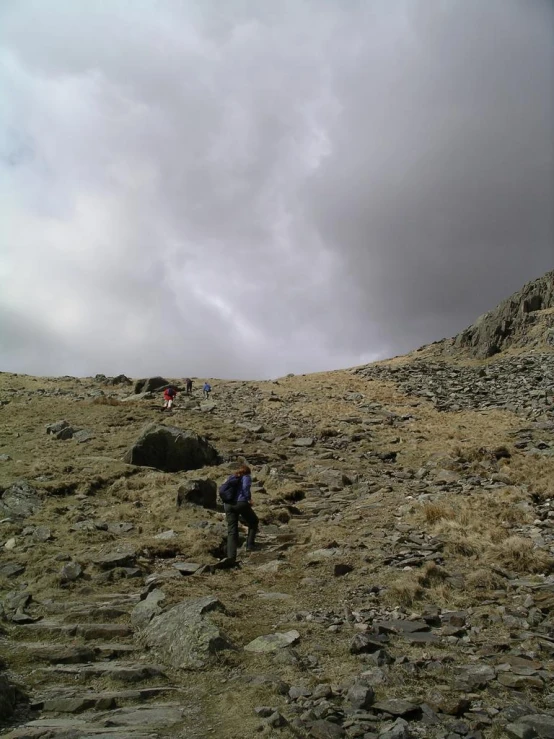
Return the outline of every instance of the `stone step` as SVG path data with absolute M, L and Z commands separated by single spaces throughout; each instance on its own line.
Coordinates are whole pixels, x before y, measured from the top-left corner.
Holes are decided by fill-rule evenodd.
M 18 628 L 19 633 L 30 635 L 34 634 L 41 635 L 47 634 L 52 636 L 67 637 L 72 637 L 76 636 L 81 637 L 85 640 L 100 639 L 125 638 L 131 636 L 133 632 L 133 628 L 127 624 L 99 623 L 66 624 L 57 621 L 43 620 L 34 623 L 21 625 Z
M 112 710 L 108 712 L 90 713 L 79 716 L 38 718 L 5 735 L 5 739 L 31 739 L 42 736 L 52 737 L 74 735 L 82 739 L 157 739 L 159 730 L 167 736 L 167 730 L 186 720 L 186 709 L 178 703 L 167 703 L 144 706 L 130 706 Z
M 13 655 L 17 657 L 18 662 L 48 662 L 52 664 L 77 664 L 91 662 L 98 660 L 110 660 L 137 652 L 136 646 L 132 644 L 123 644 L 116 642 L 112 642 L 89 644 L 72 644 L 66 645 L 54 642 L 13 642 L 2 649 L 9 662 L 9 656 Z
M 34 695 L 30 703 L 31 710 L 40 710 L 45 712 L 78 713 L 87 710 L 110 710 L 119 708 L 130 703 L 150 701 L 168 693 L 178 694 L 184 692 L 182 688 L 174 686 L 166 686 L 139 688 L 135 689 L 104 691 L 79 693 L 72 688 L 68 688 L 64 686 L 57 686 L 41 694 Z
M 69 612 L 64 616 L 63 620 L 70 623 L 79 622 L 81 619 L 86 622 L 99 622 L 101 623 L 117 621 L 119 619 L 128 617 L 131 610 L 136 604 L 135 601 L 126 608 L 119 606 L 105 606 L 86 608 L 82 608 L 79 610 L 73 610 Z
M 128 683 L 137 682 L 153 678 L 165 677 L 162 667 L 156 665 L 115 661 L 99 662 L 81 665 L 54 665 L 35 669 L 34 674 L 46 677 L 50 675 L 56 675 L 76 679 L 82 679 L 100 677 Z
M 67 614 L 73 612 L 82 612 L 88 603 L 93 608 L 125 607 L 132 608 L 140 599 L 140 594 L 117 594 L 101 593 L 94 595 L 89 595 L 78 601 L 68 601 L 47 599 L 42 601 L 36 601 L 37 605 L 41 606 L 47 613 L 60 613 Z

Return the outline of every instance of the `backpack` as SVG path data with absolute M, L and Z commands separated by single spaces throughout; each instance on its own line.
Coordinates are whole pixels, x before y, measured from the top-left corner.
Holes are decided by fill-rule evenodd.
M 169 397 L 174 398 L 176 394 L 175 388 L 171 387 L 168 387 L 165 392 L 166 392 Z
M 219 497 L 223 503 L 234 504 L 238 496 L 242 480 L 243 479 L 232 474 L 219 488 Z

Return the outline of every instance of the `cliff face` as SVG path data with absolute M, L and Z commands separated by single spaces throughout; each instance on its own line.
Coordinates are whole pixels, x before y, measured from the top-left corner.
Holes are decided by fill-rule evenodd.
M 487 358 L 511 348 L 549 345 L 554 347 L 554 271 L 550 271 L 541 277 L 524 285 L 521 289 L 503 301 L 494 309 L 481 316 L 475 323 L 453 338 L 450 348 L 456 350 L 465 350 L 476 358 Z

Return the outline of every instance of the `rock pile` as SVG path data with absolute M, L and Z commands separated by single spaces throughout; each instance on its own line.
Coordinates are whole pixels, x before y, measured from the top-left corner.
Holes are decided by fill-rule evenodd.
M 400 390 L 408 395 L 423 398 L 431 402 L 439 410 L 453 411 L 463 409 L 481 410 L 501 408 L 531 417 L 535 417 L 545 413 L 554 416 L 554 353 L 540 353 L 499 359 L 485 366 L 455 365 L 449 361 L 417 359 L 405 365 L 370 365 L 356 369 L 356 373 L 373 380 L 391 380 L 398 384 Z

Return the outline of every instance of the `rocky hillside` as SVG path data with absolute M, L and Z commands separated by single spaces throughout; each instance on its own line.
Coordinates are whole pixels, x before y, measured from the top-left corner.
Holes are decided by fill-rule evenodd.
M 542 350 L 461 363 L 455 356 L 425 354 L 345 371 L 282 378 L 274 382 L 214 382 L 210 401 L 179 393 L 173 412 L 161 413 L 164 378 L 41 378 L 1 373 L 0 382 L 0 735 L 14 739 L 118 739 L 279 737 L 393 739 L 529 739 L 554 736 L 554 354 Z M 254 469 L 254 506 L 262 522 L 257 552 L 241 552 L 237 568 L 225 561 L 225 521 L 215 490 L 231 469 L 245 459 Z
M 474 324 L 452 339 L 440 343 L 445 351 L 452 353 L 461 350 L 476 358 L 487 358 L 512 348 L 535 349 L 542 346 L 554 346 L 554 270 L 526 284 L 523 288 L 499 304 L 496 308 L 481 316 Z

